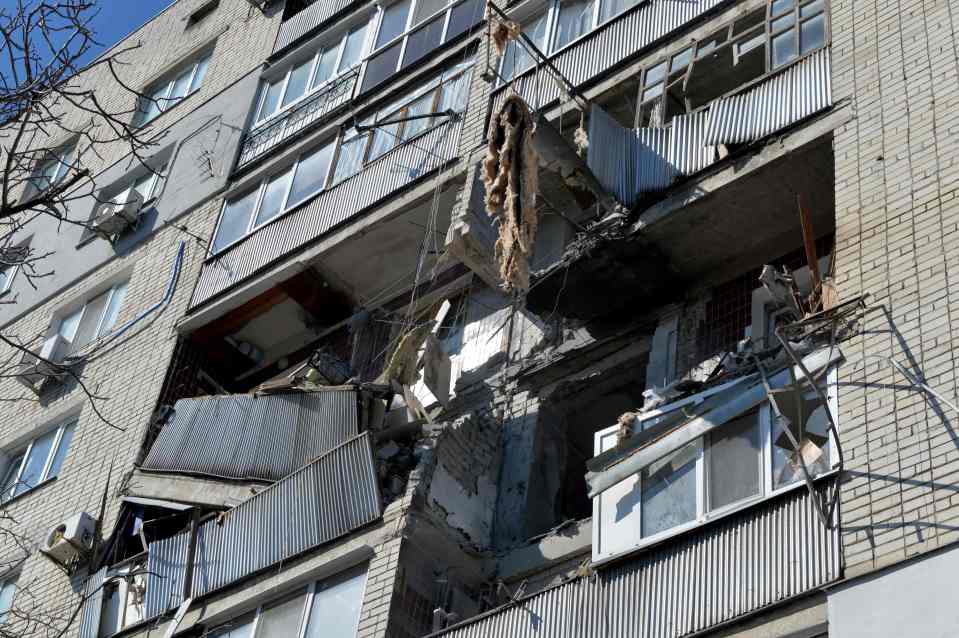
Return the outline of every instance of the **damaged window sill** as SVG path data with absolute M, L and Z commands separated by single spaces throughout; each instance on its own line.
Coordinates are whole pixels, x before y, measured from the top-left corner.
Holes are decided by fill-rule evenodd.
M 752 497 L 716 512 L 712 512 L 695 520 L 644 539 L 635 546 L 621 552 L 593 560 L 592 566 L 597 567 L 606 565 L 640 553 L 648 552 L 681 536 L 691 531 L 700 529 L 751 509 L 799 489 L 806 489 L 806 483 L 801 480 L 780 488 L 768 494 Z M 817 484 L 839 477 L 840 470 L 835 467 L 829 471 L 814 477 L 813 482 Z M 596 527 L 598 520 L 594 518 L 594 538 L 598 538 Z

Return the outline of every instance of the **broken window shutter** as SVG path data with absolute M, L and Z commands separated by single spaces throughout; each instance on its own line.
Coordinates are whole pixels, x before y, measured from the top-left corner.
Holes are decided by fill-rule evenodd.
M 103 586 L 107 572 L 107 567 L 104 567 L 88 577 L 83 591 L 84 599 L 82 607 L 78 638 L 97 638 L 99 630 L 100 620 L 103 602 Z

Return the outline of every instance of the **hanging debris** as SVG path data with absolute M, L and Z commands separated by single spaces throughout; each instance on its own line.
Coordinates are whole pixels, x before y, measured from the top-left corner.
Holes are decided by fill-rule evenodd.
M 529 263 L 538 222 L 535 204 L 538 185 L 538 160 L 532 145 L 534 127 L 529 107 L 520 96 L 513 95 L 508 97 L 499 112 L 491 121 L 487 154 L 483 164 L 483 176 L 486 192 L 485 204 L 488 213 L 498 221 L 499 237 L 494 248 L 503 288 L 508 292 L 529 290 Z
M 490 37 L 492 40 L 498 56 L 503 56 L 509 41 L 518 39 L 521 32 L 521 28 L 518 23 L 511 20 L 505 20 L 488 11 L 487 16 L 490 26 Z
M 412 329 L 403 336 L 399 341 L 380 377 L 377 382 L 386 384 L 391 381 L 395 381 L 402 386 L 411 386 L 415 384 L 419 376 L 420 351 L 427 337 L 432 332 L 433 322 L 427 322 Z

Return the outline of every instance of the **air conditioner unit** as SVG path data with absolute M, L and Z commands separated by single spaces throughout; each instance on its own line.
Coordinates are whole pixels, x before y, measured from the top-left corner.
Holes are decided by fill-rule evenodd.
M 55 377 L 63 372 L 55 366 L 51 366 L 48 362 L 59 363 L 68 352 L 70 342 L 59 334 L 55 334 L 46 340 L 40 350 L 38 357 L 31 353 L 24 353 L 16 377 L 17 381 L 32 390 L 37 391 L 43 381 L 51 377 Z
M 114 236 L 126 230 L 135 224 L 141 211 L 144 201 L 142 196 L 138 191 L 131 191 L 124 202 L 108 202 L 101 204 L 91 222 L 92 227 L 100 234 L 106 236 Z
M 79 512 L 50 529 L 41 551 L 55 562 L 66 565 L 89 554 L 93 548 L 96 532 L 96 519 L 84 512 Z

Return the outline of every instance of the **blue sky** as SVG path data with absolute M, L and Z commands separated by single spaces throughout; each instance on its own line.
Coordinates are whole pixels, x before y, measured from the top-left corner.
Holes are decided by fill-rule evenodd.
M 93 22 L 95 37 L 103 46 L 97 50 L 91 52 L 91 59 L 107 48 L 111 46 L 133 31 L 170 4 L 172 0 L 95 0 L 98 7 L 98 13 Z M 0 0 L 0 7 L 9 9 L 16 6 L 16 0 Z

